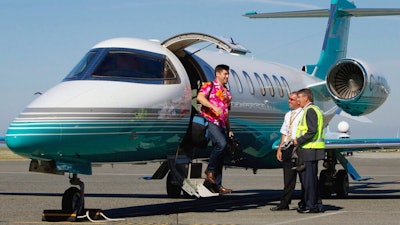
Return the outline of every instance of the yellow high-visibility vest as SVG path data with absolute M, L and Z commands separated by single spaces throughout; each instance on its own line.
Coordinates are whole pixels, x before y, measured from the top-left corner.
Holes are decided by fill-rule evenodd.
M 306 116 L 308 109 L 313 108 L 317 115 L 318 121 L 317 133 L 314 136 L 309 142 L 305 143 L 299 147 L 306 149 L 324 149 L 325 147 L 324 137 L 323 124 L 323 115 L 321 111 L 318 106 L 312 105 L 310 103 L 310 105 L 306 107 L 298 125 L 296 135 L 296 137 L 299 137 L 305 134 L 308 130 L 308 128 L 306 120 Z

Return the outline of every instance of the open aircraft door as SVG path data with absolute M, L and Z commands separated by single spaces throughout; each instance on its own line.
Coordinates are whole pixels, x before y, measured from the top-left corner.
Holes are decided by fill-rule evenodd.
M 216 37 L 209 35 L 201 33 L 181 33 L 183 34 L 176 35 L 162 42 L 161 45 L 167 48 L 177 56 L 181 62 L 185 69 L 189 77 L 190 82 L 192 91 L 192 102 L 195 107 L 194 100 L 196 94 L 197 96 L 197 91 L 200 86 L 202 82 L 210 81 L 214 79 L 213 68 L 200 59 L 193 56 L 195 54 L 184 51 L 186 48 L 199 43 L 205 42 L 209 42 L 210 45 L 215 44 L 217 48 L 222 49 L 232 54 L 244 55 L 250 51 L 245 48 L 237 43 L 234 42 L 232 38 Z M 203 48 L 199 49 L 198 51 L 203 49 Z M 205 46 L 208 47 L 209 45 Z
M 209 42 L 211 46 L 211 44 L 215 44 L 217 48 L 222 49 L 232 54 L 238 54 L 243 55 L 251 51 L 238 44 L 234 42 L 232 38 L 231 39 L 220 37 L 216 37 L 209 35 L 201 33 L 184 33 L 171 37 L 160 44 L 167 48 L 177 56 L 185 68 L 190 80 L 192 90 L 196 89 L 197 91 L 199 85 L 199 81 L 202 82 L 209 81 L 214 78 L 213 68 L 204 69 L 211 66 L 205 65 L 200 60 L 193 57 L 193 53 L 188 54 L 184 49 L 193 45 L 204 42 Z M 205 74 L 210 72 L 213 74 Z
M 161 43 L 161 44 L 167 48 L 171 51 L 178 55 L 186 48 L 192 45 L 197 44 L 203 42 L 209 42 L 216 45 L 218 48 L 223 49 L 230 53 L 234 53 L 243 55 L 251 51 L 246 49 L 242 46 L 234 42 L 233 39 L 222 38 L 222 37 L 219 38 L 205 34 L 199 33 L 184 33 L 172 37 L 168 39 Z

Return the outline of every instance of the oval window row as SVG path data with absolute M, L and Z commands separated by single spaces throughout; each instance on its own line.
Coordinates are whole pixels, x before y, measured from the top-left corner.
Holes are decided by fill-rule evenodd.
M 268 75 L 264 73 L 263 74 L 262 78 L 258 73 L 254 72 L 254 76 L 256 79 L 258 84 L 259 90 L 262 96 L 265 96 L 268 89 L 270 96 L 275 97 L 275 91 L 276 89 L 280 97 L 284 97 L 284 88 L 286 91 L 287 96 L 289 96 L 291 92 L 288 83 L 285 78 L 281 76 L 280 81 L 276 75 L 272 75 L 273 83 Z M 236 86 L 239 93 L 243 93 L 243 87 L 242 82 L 239 76 L 235 70 L 231 69 L 230 71 L 235 81 Z M 250 94 L 253 95 L 255 94 L 255 88 L 252 80 L 249 74 L 245 71 L 243 71 L 243 75 L 246 81 Z M 283 89 L 282 84 L 282 82 L 284 87 Z M 265 80 L 266 86 L 264 83 Z M 275 83 L 275 88 L 274 86 Z

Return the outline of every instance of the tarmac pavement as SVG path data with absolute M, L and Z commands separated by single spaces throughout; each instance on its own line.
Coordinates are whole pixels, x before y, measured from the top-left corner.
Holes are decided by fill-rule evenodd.
M 400 153 L 394 152 L 376 153 L 364 152 L 348 157 L 361 176 L 374 178 L 363 182 L 357 182 L 350 180 L 350 192 L 349 199 L 323 199 L 326 212 L 315 214 L 298 214 L 295 209 L 297 205 L 300 187 L 299 182 L 296 187 L 295 198 L 291 205 L 292 210 L 287 211 L 271 212 L 270 208 L 277 205 L 283 184 L 282 169 L 260 170 L 254 175 L 252 170 L 237 168 L 224 170 L 224 186 L 235 190 L 232 194 L 212 198 L 194 199 L 181 198 L 177 199 L 168 198 L 166 194 L 166 179 L 160 180 L 145 180 L 140 177 L 152 175 L 158 167 L 159 163 L 152 163 L 144 165 L 117 164 L 94 167 L 92 176 L 79 175 L 80 179 L 86 183 L 85 208 L 99 208 L 109 218 L 124 219 L 119 221 L 106 222 L 102 224 L 204 224 L 232 224 L 251 225 L 284 224 L 399 224 L 400 216 Z M 63 192 L 70 187 L 68 180 L 68 175 L 52 175 L 28 172 L 29 161 L 16 159 L 6 159 L 0 155 L 0 224 L 54 224 L 42 220 L 42 212 L 46 209 L 61 209 L 61 200 Z M 72 223 L 85 224 L 92 222 L 85 221 L 81 222 L 64 222 L 56 224 Z

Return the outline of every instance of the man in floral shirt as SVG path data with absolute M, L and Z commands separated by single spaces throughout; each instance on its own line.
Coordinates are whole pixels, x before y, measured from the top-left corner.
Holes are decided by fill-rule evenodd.
M 231 94 L 226 86 L 228 82 L 229 74 L 229 66 L 225 65 L 218 65 L 215 69 L 215 80 L 212 82 L 207 82 L 203 84 L 197 96 L 198 103 L 201 103 L 201 115 L 209 121 L 208 130 L 213 145 L 213 149 L 210 155 L 209 163 L 205 172 L 207 181 L 217 185 L 218 189 L 213 191 L 223 194 L 232 193 L 231 189 L 224 188 L 222 185 L 222 173 L 224 156 L 227 143 L 227 135 L 232 136 L 234 135 L 230 128 L 229 117 L 229 113 L 231 101 Z

